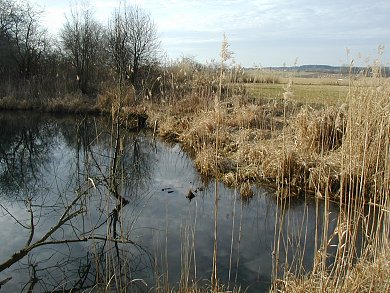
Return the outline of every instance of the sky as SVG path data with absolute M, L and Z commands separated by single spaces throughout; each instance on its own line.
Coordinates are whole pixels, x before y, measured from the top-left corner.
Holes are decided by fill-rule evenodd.
M 390 0 L 384 0 L 254 0 L 213 0 L 209 1 L 179 0 L 128 0 L 127 4 L 136 4 L 149 13 L 156 24 L 162 47 L 169 59 L 176 59 L 182 57 L 191 57 L 202 63 L 218 60 L 224 33 L 226 35 L 235 63 L 248 67 L 288 66 L 312 64 L 322 64 L 338 66 L 349 63 L 353 59 L 356 66 L 373 64 L 378 59 L 384 66 L 390 66 Z M 74 0 L 34 0 L 44 9 L 43 24 L 55 35 L 62 26 Z M 95 12 L 96 19 L 105 25 L 115 9 L 119 6 L 119 0 L 88 0 Z M 384 54 L 378 55 L 378 45 L 384 45 Z

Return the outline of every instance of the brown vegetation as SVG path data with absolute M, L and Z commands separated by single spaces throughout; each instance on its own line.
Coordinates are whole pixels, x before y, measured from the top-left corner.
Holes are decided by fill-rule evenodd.
M 0 88 L 0 109 L 81 113 L 110 113 L 117 123 L 128 124 L 128 118 L 133 116 L 146 117 L 148 126 L 165 139 L 177 142 L 193 157 L 196 167 L 202 175 L 215 177 L 228 185 L 237 187 L 243 199 L 252 196 L 252 184 L 267 184 L 275 187 L 278 202 L 282 205 L 284 200 L 293 196 L 311 194 L 326 201 L 335 200 L 341 205 L 336 231 L 317 231 L 326 235 L 319 246 L 312 273 L 306 275 L 285 269 L 282 280 L 275 280 L 274 290 L 293 292 L 312 291 L 330 292 L 367 291 L 388 292 L 389 253 L 388 255 L 390 168 L 390 80 L 381 75 L 381 68 L 373 68 L 373 76 L 348 76 L 348 94 L 337 97 L 337 102 L 330 106 L 318 96 L 314 105 L 294 95 L 295 87 L 292 76 L 288 80 L 270 72 L 245 73 L 239 66 L 226 66 L 225 62 L 229 59 L 228 44 L 224 38 L 220 64 L 201 65 L 188 58 L 168 64 L 157 64 L 158 43 L 154 22 L 139 7 L 121 7 L 115 13 L 109 27 L 109 38 L 103 42 L 102 26 L 95 21 L 90 11 L 73 12 L 62 32 L 62 46 L 66 56 L 48 49 L 49 39 L 40 24 L 40 12 L 33 10 L 28 2 L 0 1 L 2 22 L 0 41 L 4 41 Z M 257 84 L 279 85 L 277 96 L 257 96 L 254 88 Z M 334 237 L 338 239 L 336 261 L 331 271 L 325 264 L 328 259 L 327 252 Z M 354 252 L 358 229 L 363 229 L 365 244 L 359 254 Z M 136 30 L 140 27 L 146 29 L 135 34 L 140 37 L 135 40 L 125 38 L 129 34 L 121 29 Z M 319 77 L 315 83 L 341 87 L 338 80 L 326 78 L 326 82 Z M 146 52 L 135 52 L 130 48 L 137 42 L 145 42 Z M 28 26 L 28 18 L 33 21 L 33 34 L 24 34 L 24 30 L 14 29 Z M 84 27 L 84 46 L 77 46 L 80 26 Z M 298 87 L 310 89 L 311 80 L 307 77 Z M 383 282 L 372 282 L 374 274 Z M 88 55 L 83 48 L 95 48 Z M 96 59 L 109 61 L 99 64 Z M 20 46 L 12 46 L 20 39 Z M 215 289 L 215 279 L 210 286 Z M 354 267 L 355 258 L 360 259 Z M 20 56 L 14 60 L 11 55 Z M 345 93 L 337 90 L 337 95 Z M 126 15 L 136 16 L 130 19 Z
M 196 167 L 204 175 L 217 177 L 225 183 L 237 187 L 242 198 L 252 196 L 251 185 L 257 183 L 272 185 L 277 188 L 278 203 L 283 210 L 285 199 L 292 196 L 311 194 L 326 201 L 339 201 L 340 213 L 335 231 L 328 231 L 329 217 L 322 219 L 325 223 L 324 230 L 315 232 L 324 236 L 317 244 L 318 248 L 313 271 L 305 275 L 300 266 L 297 271 L 289 269 L 287 263 L 281 278 L 276 278 L 272 289 L 276 292 L 385 292 L 389 290 L 388 276 L 389 270 L 388 240 L 389 226 L 389 189 L 390 119 L 390 84 L 387 78 L 379 76 L 374 78 L 361 77 L 354 80 L 345 102 L 335 106 L 322 105 L 318 107 L 302 106 L 292 99 L 295 86 L 286 88 L 284 99 L 268 100 L 254 99 L 248 95 L 228 95 L 236 85 L 225 83 L 227 90 L 216 107 L 215 97 L 219 93 L 213 92 L 201 99 L 189 92 L 172 103 L 166 102 L 159 105 L 148 103 L 144 106 L 151 126 L 157 121 L 157 132 L 166 139 L 177 141 L 194 157 Z M 337 238 L 336 257 L 330 268 L 325 264 L 329 262 L 331 245 Z M 357 247 L 358 234 L 363 229 L 364 235 L 360 236 L 363 243 L 362 247 Z M 283 249 L 279 244 L 275 247 L 276 255 Z M 374 276 L 380 278 L 374 283 Z M 370 207 L 367 212 L 367 203 Z
M 366 79 L 360 81 L 353 89 L 346 103 L 338 107 L 327 107 L 317 110 L 308 106 L 300 107 L 287 95 L 283 101 L 269 101 L 250 99 L 244 95 L 226 96 L 222 97 L 218 113 L 213 108 L 215 92 L 200 99 L 197 94 L 189 93 L 171 103 L 145 103 L 145 109 L 149 118 L 148 123 L 152 128 L 157 120 L 158 132 L 161 136 L 181 142 L 184 148 L 193 155 L 198 169 L 202 174 L 216 176 L 230 184 L 231 172 L 235 174 L 236 186 L 249 181 L 253 183 L 264 181 L 275 184 L 288 185 L 296 191 L 303 190 L 310 190 L 314 192 L 320 187 L 321 193 L 328 192 L 335 198 L 339 196 L 342 188 L 357 188 L 350 185 L 359 182 L 361 188 L 368 191 L 363 195 L 369 199 L 369 191 L 384 185 L 379 183 L 385 169 L 388 143 L 388 97 L 389 85 L 386 79 L 376 80 Z M 215 145 L 218 128 L 218 153 L 219 160 L 215 160 Z M 229 91 L 236 85 L 227 85 Z M 350 149 L 354 149 L 354 154 L 350 155 Z M 217 128 L 217 114 L 220 122 Z
M 297 277 L 296 275 L 288 274 L 284 277 L 283 281 L 279 280 L 277 283 L 277 289 L 275 288 L 274 292 L 360 292 L 389 292 L 390 288 L 389 275 L 390 275 L 389 248 L 388 248 L 374 256 L 361 258 L 355 266 L 349 270 L 342 280 L 338 279 L 329 280 L 329 274 L 315 272 L 305 275 Z

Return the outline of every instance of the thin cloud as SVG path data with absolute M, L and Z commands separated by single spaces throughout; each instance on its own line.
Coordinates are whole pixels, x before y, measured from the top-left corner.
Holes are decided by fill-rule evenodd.
M 172 0 L 138 0 L 127 3 L 140 5 L 143 9 L 149 12 L 156 23 L 159 30 L 164 48 L 173 58 L 192 51 L 192 55 L 199 56 L 200 61 L 218 58 L 218 52 L 223 33 L 227 34 L 229 42 L 238 62 L 245 64 L 264 63 L 261 59 L 274 60 L 293 60 L 297 57 L 304 61 L 303 55 L 313 57 L 307 60 L 311 62 L 317 58 L 317 63 L 325 63 L 338 64 L 341 57 L 345 52 L 345 47 L 352 46 L 354 51 L 369 54 L 380 44 L 385 44 L 385 51 L 384 58 L 389 59 L 390 42 L 390 27 L 388 19 L 388 11 L 390 11 L 390 0 L 379 0 L 369 3 L 365 0 L 316 1 L 306 0 L 212 0 L 198 1 L 190 0 L 186 1 Z M 58 1 L 38 0 L 39 3 L 45 3 L 47 12 L 46 21 L 52 32 L 62 26 L 62 16 L 68 11 L 70 6 L 67 1 Z M 119 5 L 119 1 L 90 0 L 95 9 L 98 20 L 105 24 L 111 16 L 113 10 Z M 277 52 L 285 54 L 279 57 Z

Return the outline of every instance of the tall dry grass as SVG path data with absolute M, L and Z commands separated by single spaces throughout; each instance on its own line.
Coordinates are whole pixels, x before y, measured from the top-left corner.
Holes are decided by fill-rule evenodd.
M 295 86 L 288 87 L 282 100 L 256 100 L 228 83 L 229 67 L 222 74 L 216 70 L 199 68 L 190 62 L 183 62 L 167 70 L 158 81 L 161 95 L 161 100 L 146 100 L 138 107 L 147 114 L 149 126 L 166 139 L 178 142 L 193 156 L 197 169 L 204 175 L 212 176 L 225 183 L 236 187 L 242 197 L 252 197 L 251 184 L 262 183 L 276 187 L 277 201 L 283 213 L 287 201 L 294 196 L 308 195 L 317 197 L 317 202 L 324 201 L 323 230 L 316 230 L 316 248 L 312 271 L 307 273 L 300 265 L 304 260 L 295 260 L 295 265 L 275 272 L 273 290 L 279 292 L 348 292 L 352 291 L 385 292 L 389 290 L 389 284 L 386 278 L 389 268 L 389 236 L 390 231 L 389 210 L 389 177 L 390 89 L 389 80 L 380 76 L 353 78 L 346 104 L 336 107 L 321 106 L 315 109 L 308 106 L 302 107 L 292 99 Z M 189 238 L 184 238 L 183 255 L 183 277 L 179 291 L 196 292 L 217 290 L 217 268 L 213 267 L 213 273 L 210 288 L 202 288 L 187 279 L 191 265 L 190 256 L 193 252 Z M 337 201 L 340 207 L 336 228 L 330 228 L 329 201 Z M 161 292 L 167 289 L 174 291 L 163 277 L 157 287 Z M 276 232 L 275 252 L 285 249 Z M 379 282 L 371 281 L 374 275 L 379 277 Z
M 208 95 L 199 97 L 195 88 L 188 91 L 183 97 L 171 96 L 171 102 L 163 101 L 158 105 L 146 105 L 150 125 L 158 125 L 156 130 L 160 135 L 178 142 L 193 156 L 197 168 L 202 174 L 215 177 L 227 184 L 238 187 L 242 197 L 251 197 L 251 184 L 263 183 L 277 188 L 276 196 L 281 207 L 293 196 L 310 195 L 324 202 L 324 229 L 316 231 L 316 255 L 311 273 L 305 273 L 302 267 L 296 270 L 286 269 L 275 274 L 274 291 L 291 292 L 337 292 L 357 291 L 384 292 L 390 288 L 385 276 L 388 272 L 389 254 L 388 255 L 390 228 L 389 214 L 390 142 L 390 81 L 382 76 L 367 77 L 351 77 L 350 92 L 346 98 L 347 102 L 338 107 L 324 105 L 320 107 L 301 106 L 292 99 L 294 85 L 286 89 L 286 94 L 282 100 L 256 100 L 245 93 L 235 94 L 231 91 L 221 91 L 217 109 L 214 97 L 217 92 L 211 87 Z M 329 201 L 337 201 L 340 207 L 336 228 L 330 229 Z M 375 274 L 383 280 L 378 283 L 371 280 Z M 217 84 L 218 78 L 213 77 L 212 85 Z M 231 87 L 222 81 L 222 86 Z M 196 82 L 191 85 L 196 88 Z
M 306 109 L 297 116 L 295 123 L 296 143 L 307 153 L 311 153 L 315 163 L 309 170 L 309 185 L 324 202 L 324 216 L 321 220 L 325 223 L 322 230 L 316 231 L 316 256 L 313 262 L 313 270 L 307 273 L 298 270 L 286 269 L 275 276 L 273 292 L 388 292 L 390 288 L 389 276 L 390 264 L 389 246 L 390 234 L 390 204 L 389 199 L 390 163 L 390 84 L 388 78 L 376 77 L 361 79 L 351 86 L 347 105 L 342 106 L 339 110 L 327 109 L 315 116 Z M 331 200 L 337 200 L 340 208 L 335 229 L 331 229 L 328 206 Z M 282 248 L 279 239 L 276 246 L 278 250 Z
M 388 198 L 389 191 L 390 113 L 390 87 L 389 80 L 380 76 L 351 78 L 351 85 L 346 104 L 336 107 L 321 106 L 315 109 L 308 106 L 302 107 L 292 99 L 294 91 L 293 84 L 286 88 L 283 99 L 265 101 L 255 99 L 228 82 L 234 73 L 231 68 L 202 68 L 188 60 L 183 60 L 166 69 L 156 82 L 162 98 L 144 101 L 138 107 L 147 114 L 149 126 L 166 139 L 178 142 L 193 156 L 196 166 L 201 174 L 214 177 L 223 182 L 236 187 L 242 197 L 252 197 L 251 184 L 262 183 L 276 187 L 277 200 L 283 217 L 286 204 L 293 196 L 310 195 L 325 203 L 323 214 L 318 211 L 316 221 L 324 223 L 322 230 L 316 230 L 316 247 L 312 270 L 307 273 L 302 267 L 303 260 L 295 259 L 294 267 L 286 264 L 284 268 L 275 270 L 273 292 L 349 292 L 353 291 L 386 292 L 390 286 L 387 278 L 389 267 L 390 204 Z M 189 236 L 191 230 L 183 234 L 183 273 L 179 291 L 198 292 L 219 290 L 217 268 L 213 264 L 213 273 L 209 288 L 202 288 L 188 280 L 188 272 L 192 268 L 191 257 L 193 253 Z M 329 201 L 337 201 L 340 208 L 335 229 L 330 227 Z M 279 227 L 275 227 L 275 254 L 285 249 L 278 233 Z M 156 291 L 175 291 L 162 276 Z M 379 282 L 373 282 L 372 276 L 378 276 Z M 216 188 L 216 214 L 218 193 Z M 215 234 L 219 226 L 215 223 Z

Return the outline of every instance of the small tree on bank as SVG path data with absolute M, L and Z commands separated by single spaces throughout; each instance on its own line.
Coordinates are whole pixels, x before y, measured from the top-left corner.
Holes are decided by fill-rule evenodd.
M 75 78 L 77 82 L 78 89 L 85 94 L 91 92 L 91 83 L 96 74 L 98 66 L 97 61 L 102 51 L 103 28 L 93 17 L 93 13 L 89 7 L 84 8 L 78 8 L 72 9 L 70 15 L 66 17 L 66 22 L 60 34 L 63 49 L 67 57 L 75 71 Z
M 108 33 L 109 45 L 109 49 L 116 72 L 121 82 L 127 78 L 135 87 L 140 80 L 140 69 L 144 66 L 150 64 L 155 60 L 160 48 L 160 43 L 157 34 L 157 28 L 154 22 L 151 18 L 149 14 L 137 6 L 130 6 L 125 4 L 116 9 L 109 24 Z

